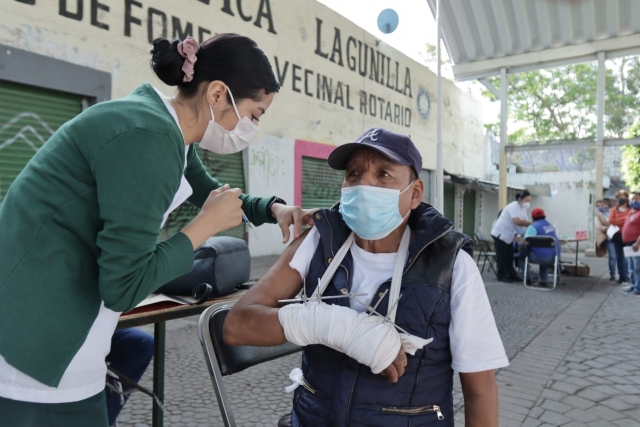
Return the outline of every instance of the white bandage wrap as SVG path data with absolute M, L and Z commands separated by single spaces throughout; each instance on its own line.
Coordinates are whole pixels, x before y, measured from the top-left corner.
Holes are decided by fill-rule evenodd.
M 279 319 L 288 341 L 303 347 L 308 345 L 321 344 L 348 355 L 360 363 L 369 366 L 374 374 L 378 374 L 390 366 L 397 356 L 401 347 L 407 353 L 411 355 L 432 341 L 408 334 L 398 332 L 394 326 L 381 317 L 358 312 L 349 308 L 336 305 L 328 305 L 322 302 L 311 301 L 303 304 L 293 304 L 282 307 L 279 311 Z M 408 227 L 404 231 L 397 256 L 390 291 L 389 302 L 398 301 L 404 266 L 407 256 L 410 239 L 410 231 Z M 355 235 L 351 233 L 335 256 L 320 280 L 311 298 L 323 295 L 330 281 L 355 239 Z M 303 382 L 302 372 L 293 370 L 290 377 L 294 384 L 286 389 L 292 391 Z M 398 304 L 394 302 L 387 319 L 394 323 Z
M 302 371 L 300 368 L 295 368 L 290 372 L 289 377 L 290 379 L 293 383 L 285 388 L 285 392 L 287 393 L 291 393 L 297 389 L 300 386 L 304 384 L 304 379 Z
M 406 354 L 414 355 L 416 351 L 424 347 L 433 341 L 433 338 L 425 339 L 415 336 L 410 334 L 400 333 L 401 345 Z
M 393 326 L 377 316 L 369 316 L 365 313 L 359 313 L 349 308 L 335 305 L 328 305 L 324 303 L 311 302 L 306 304 L 294 304 L 283 307 L 279 311 L 279 320 L 284 330 L 285 335 L 288 341 L 301 346 L 316 344 L 321 344 L 342 352 L 363 364 L 371 367 L 373 373 L 379 373 L 391 365 L 397 356 L 401 346 L 410 354 L 414 354 L 417 349 L 422 347 L 431 341 L 414 336 L 403 334 L 402 338 Z

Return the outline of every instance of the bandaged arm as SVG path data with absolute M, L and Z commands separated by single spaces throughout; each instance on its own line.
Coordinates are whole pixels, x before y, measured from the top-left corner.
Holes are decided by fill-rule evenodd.
M 284 343 L 287 339 L 296 340 L 291 331 L 292 327 L 283 327 L 283 323 L 280 319 L 280 310 L 284 310 L 282 314 L 285 318 L 292 318 L 302 304 L 294 304 L 280 308 L 279 300 L 293 298 L 299 293 L 302 287 L 302 282 L 299 272 L 288 265 L 307 233 L 307 231 L 289 246 L 268 272 L 233 306 L 226 319 L 224 326 L 224 338 L 226 343 L 230 345 L 271 346 Z M 405 345 L 405 341 L 409 342 L 404 334 L 399 335 L 406 353 L 414 354 L 415 348 L 420 348 L 425 344 L 417 343 L 411 350 L 411 345 Z M 396 343 L 387 360 L 393 361 L 398 354 L 399 347 Z M 344 307 L 339 307 L 353 312 L 350 317 L 358 313 Z M 344 333 L 343 325 L 338 325 L 339 330 Z M 286 335 L 285 329 L 290 329 L 289 336 Z M 372 346 L 366 351 L 373 353 Z M 412 337 L 423 342 L 428 342 L 416 337 Z M 391 362 L 382 368 L 387 369 Z M 377 322 L 384 322 L 380 318 Z M 302 341 L 296 343 L 302 344 Z
M 301 346 L 316 344 L 324 345 L 347 355 L 359 362 L 370 367 L 375 374 L 382 372 L 394 361 L 401 347 L 411 354 L 429 342 L 420 338 L 404 334 L 400 335 L 393 326 L 377 316 L 369 316 L 346 307 L 314 302 L 304 304 L 293 304 L 280 308 L 278 316 L 287 340 Z

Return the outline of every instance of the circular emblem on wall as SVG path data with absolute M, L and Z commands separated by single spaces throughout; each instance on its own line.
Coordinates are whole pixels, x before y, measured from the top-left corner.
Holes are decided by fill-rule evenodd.
M 417 108 L 421 118 L 425 120 L 429 118 L 431 106 L 430 95 L 426 88 L 420 87 L 417 97 Z

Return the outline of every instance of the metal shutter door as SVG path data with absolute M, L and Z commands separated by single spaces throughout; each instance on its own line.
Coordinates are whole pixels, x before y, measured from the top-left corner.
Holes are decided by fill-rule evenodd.
M 344 176 L 344 172 L 331 169 L 328 165 L 326 160 L 309 157 L 302 157 L 302 208 L 328 208 L 341 199 L 341 189 Z
M 476 219 L 475 215 L 476 209 L 476 191 L 474 190 L 467 189 L 464 194 L 463 199 L 463 233 L 473 238 L 475 231 Z
M 244 167 L 242 152 L 232 154 L 224 155 L 215 154 L 209 151 L 197 147 L 197 153 L 211 176 L 215 178 L 222 184 L 228 183 L 232 188 L 237 187 L 246 192 L 245 182 Z M 170 214 L 164 227 L 161 233 L 161 239 L 165 239 L 179 231 L 191 221 L 199 211 L 200 209 L 186 201 Z M 229 236 L 244 239 L 246 238 L 245 227 L 244 223 L 239 226 L 217 234 L 216 236 Z
M 61 92 L 8 82 L 0 80 L 0 203 L 4 198 L 10 186 L 21 171 L 36 152 L 60 126 L 77 115 L 82 111 L 82 97 Z

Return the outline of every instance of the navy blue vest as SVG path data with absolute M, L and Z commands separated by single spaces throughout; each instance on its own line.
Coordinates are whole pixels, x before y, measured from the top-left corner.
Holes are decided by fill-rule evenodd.
M 555 227 L 551 224 L 545 219 L 533 221 L 532 225 L 536 230 L 538 236 L 550 236 L 556 238 L 556 248 L 558 255 L 561 253 L 560 248 L 560 244 L 556 232 Z M 531 248 L 530 251 L 535 254 L 540 256 L 547 257 L 552 257 L 556 254 L 552 248 Z
M 395 383 L 391 383 L 385 376 L 373 374 L 370 368 L 339 352 L 322 345 L 311 345 L 303 349 L 302 369 L 306 384 L 295 391 L 292 421 L 293 427 L 354 426 L 433 426 L 453 427 L 453 377 L 449 339 L 451 278 L 456 255 L 461 248 L 472 254 L 472 242 L 466 235 L 452 231 L 452 223 L 432 207 L 423 203 L 412 212 L 408 222 L 413 234 L 400 292 L 402 296 L 397 310 L 396 323 L 411 334 L 425 338 L 434 338 L 433 342 L 413 356 L 407 355 L 408 361 L 404 375 Z M 311 262 L 306 282 L 307 295 L 311 295 L 332 259 L 351 232 L 342 219 L 337 207 L 319 211 L 313 215 L 321 239 Z M 350 251 L 345 257 L 323 295 L 339 295 L 342 288 L 351 289 L 353 262 Z M 378 308 L 379 313 L 386 314 L 389 302 L 387 295 Z M 324 301 L 348 307 L 349 301 L 345 298 Z M 378 295 L 390 287 L 390 280 L 379 286 Z

